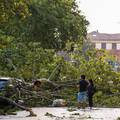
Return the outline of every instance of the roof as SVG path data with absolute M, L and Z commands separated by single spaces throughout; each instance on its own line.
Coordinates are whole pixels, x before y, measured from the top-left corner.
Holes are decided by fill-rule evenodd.
M 101 33 L 97 32 L 99 31 L 94 31 L 88 34 L 89 36 L 90 34 L 90 38 L 91 36 L 93 40 L 104 40 L 102 41 L 106 40 L 110 40 L 113 41 L 111 40 L 120 41 L 120 33 L 113 34 Z
M 0 77 L 0 80 L 11 80 L 11 78 L 9 77 Z
M 0 77 L 0 80 L 14 80 L 14 79 L 18 81 L 23 81 L 21 79 L 17 78 L 5 77 Z

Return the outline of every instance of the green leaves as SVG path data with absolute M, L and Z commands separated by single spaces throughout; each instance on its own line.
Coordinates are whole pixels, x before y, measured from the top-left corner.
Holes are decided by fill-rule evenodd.
M 13 16 L 17 16 L 21 18 L 22 19 L 23 19 L 27 16 L 29 15 L 28 4 L 30 2 L 26 2 L 25 0 L 1 0 L 0 3 L 0 24 L 6 22 Z
M 26 37 L 29 37 L 29 41 L 41 42 L 42 47 L 46 48 L 61 49 L 65 47 L 65 42 L 66 44 L 67 40 L 74 41 L 80 40 L 80 37 L 85 37 L 86 33 L 86 28 L 88 24 L 84 16 L 80 15 L 80 11 L 78 14 L 78 10 L 74 0 L 66 1 L 54 1 L 49 2 L 49 0 L 44 0 L 40 1 L 32 1 L 31 5 L 30 6 L 30 10 L 32 14 L 31 17 L 30 16 L 27 22 L 26 20 L 26 26 L 28 29 L 29 36 Z M 82 38 L 81 41 L 83 40 Z

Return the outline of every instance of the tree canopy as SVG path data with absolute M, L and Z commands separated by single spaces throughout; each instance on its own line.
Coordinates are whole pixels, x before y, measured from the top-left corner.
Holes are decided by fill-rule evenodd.
M 39 0 L 35 1 L 34 0 L 30 7 L 30 10 L 32 14 L 28 21 L 28 28 L 30 31 L 30 38 L 32 38 L 32 40 L 40 42 L 44 48 L 52 48 L 61 49 L 65 47 L 65 43 L 69 40 L 72 41 L 76 41 L 80 40 L 82 41 L 85 37 L 87 33 L 86 28 L 88 24 L 88 22 L 85 18 L 85 16 L 81 15 L 81 12 L 76 4 L 74 0 L 60 0 L 62 1 L 56 0 L 41 0 L 39 3 Z
M 7 22 L 11 17 L 12 16 L 18 16 L 22 18 L 23 18 L 27 17 L 25 16 L 29 14 L 28 7 L 28 3 L 30 3 L 26 0 L 1 0 L 0 3 L 0 24 L 4 22 Z
M 4 28 L 2 30 L 7 34 L 15 36 L 15 40 L 20 42 L 20 41 L 29 43 L 30 42 L 36 42 L 40 43 L 42 47 L 47 48 L 57 49 L 61 49 L 65 47 L 65 43 L 69 40 L 72 41 L 76 41 L 81 40 L 81 43 L 85 37 L 87 33 L 87 28 L 88 22 L 82 14 L 74 0 L 65 0 L 67 1 L 61 0 L 62 1 L 56 0 L 40 0 L 42 1 L 36 0 L 31 0 L 31 2 L 24 4 L 23 0 L 22 0 L 17 3 L 16 2 L 8 3 L 7 5 L 12 4 L 12 7 L 11 11 L 5 9 L 5 16 L 7 16 L 7 19 L 6 17 L 4 18 L 9 20 L 1 26 Z M 26 12 L 29 12 L 29 17 L 21 21 L 21 20 L 17 14 L 16 16 L 16 7 L 18 4 L 18 7 L 23 6 L 21 12 L 20 10 L 19 15 L 21 15 L 25 18 L 27 16 Z M 11 14 L 7 12 L 11 12 L 12 15 L 13 11 L 15 14 L 14 17 L 9 17 L 10 15 Z M 0 3 L 5 7 L 4 2 L 4 1 Z M 1 13 L 1 17 L 3 16 Z

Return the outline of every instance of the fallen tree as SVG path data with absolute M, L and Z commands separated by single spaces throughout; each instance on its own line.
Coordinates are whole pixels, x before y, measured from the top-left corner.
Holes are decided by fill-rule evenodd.
M 23 110 L 25 110 L 29 112 L 31 114 L 28 116 L 36 116 L 36 115 L 32 110 L 32 109 L 21 105 L 10 99 L 2 96 L 0 96 L 0 104 L 5 105 L 10 105 L 15 106 Z

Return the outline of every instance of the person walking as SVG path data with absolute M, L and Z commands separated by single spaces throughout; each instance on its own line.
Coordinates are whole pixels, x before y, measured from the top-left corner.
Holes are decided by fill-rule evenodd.
M 81 75 L 81 78 L 78 85 L 79 89 L 78 96 L 77 101 L 78 99 L 78 108 L 81 108 L 82 106 L 83 110 L 86 106 L 87 104 L 87 87 L 89 86 L 89 82 L 86 80 L 85 79 L 85 75 Z
M 90 109 L 92 109 L 93 105 L 93 96 L 96 90 L 95 91 L 95 87 L 92 79 L 89 80 L 88 93 L 87 91 L 88 95 L 88 101 Z

